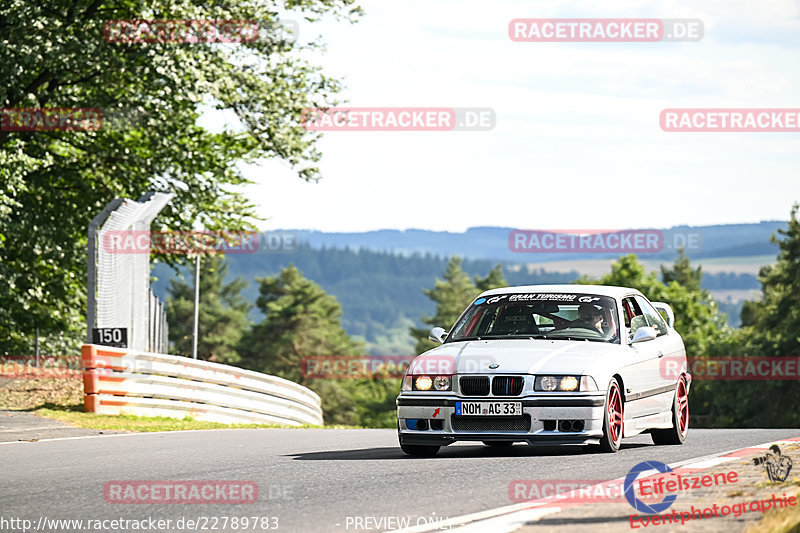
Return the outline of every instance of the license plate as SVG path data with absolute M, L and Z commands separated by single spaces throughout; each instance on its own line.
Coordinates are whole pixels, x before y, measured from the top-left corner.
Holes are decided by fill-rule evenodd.
M 455 414 L 458 416 L 517 416 L 522 415 L 522 402 L 465 402 L 457 401 L 456 404 Z

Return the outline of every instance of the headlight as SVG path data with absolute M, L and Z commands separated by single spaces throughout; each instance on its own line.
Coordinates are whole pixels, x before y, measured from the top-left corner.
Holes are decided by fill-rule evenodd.
M 538 385 L 537 390 L 552 391 L 556 389 L 557 385 L 557 381 L 555 377 L 549 376 L 545 376 L 537 379 Z
M 404 376 L 402 390 L 425 391 L 435 390 L 438 391 L 448 391 L 452 390 L 452 380 L 451 376 L 446 376 L 442 375 L 433 377 L 428 375 Z
M 451 378 L 448 376 L 437 376 L 433 381 L 433 385 L 435 389 L 439 391 L 443 391 L 450 390 L 451 384 Z
M 575 377 L 571 376 L 566 376 L 560 381 L 559 389 L 563 391 L 573 391 L 577 389 L 578 385 L 578 381 Z
M 418 376 L 415 381 L 415 389 L 425 391 L 430 390 L 432 383 L 432 379 L 428 376 Z
M 534 386 L 534 391 L 562 391 L 566 392 L 579 391 L 598 391 L 597 387 L 593 379 L 589 376 L 575 376 L 571 375 L 563 376 L 536 376 Z

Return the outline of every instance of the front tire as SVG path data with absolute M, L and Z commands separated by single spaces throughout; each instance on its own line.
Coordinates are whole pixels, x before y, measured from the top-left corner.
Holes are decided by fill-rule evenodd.
M 669 429 L 655 429 L 651 430 L 651 436 L 655 445 L 680 445 L 684 443 L 688 433 L 689 423 L 689 414 L 688 393 L 685 378 L 681 377 L 676 390 L 672 408 L 673 427 Z
M 400 446 L 403 452 L 408 455 L 414 457 L 434 457 L 438 452 L 441 446 L 412 445 L 409 445 L 401 443 Z
M 623 405 L 621 393 L 619 385 L 616 379 L 612 379 L 608 387 L 604 412 L 603 436 L 600 440 L 600 448 L 603 452 L 614 453 L 619 450 L 622 438 L 623 430 Z

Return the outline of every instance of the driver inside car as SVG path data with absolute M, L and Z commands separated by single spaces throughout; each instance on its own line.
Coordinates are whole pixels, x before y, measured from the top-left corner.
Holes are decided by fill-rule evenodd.
M 604 333 L 602 325 L 603 323 L 603 314 L 600 309 L 591 304 L 581 304 L 579 307 L 579 317 L 570 324 L 570 327 L 583 327 L 583 328 L 595 330 L 602 334 Z

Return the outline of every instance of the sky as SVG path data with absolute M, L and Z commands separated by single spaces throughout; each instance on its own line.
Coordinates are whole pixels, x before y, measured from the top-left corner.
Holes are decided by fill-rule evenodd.
M 735 223 L 788 219 L 792 204 L 800 201 L 800 133 L 663 132 L 658 121 L 664 108 L 800 108 L 800 1 L 779 0 L 747 1 L 713 0 L 681 1 L 543 1 L 407 0 L 401 4 L 377 0 L 362 0 L 365 15 L 355 24 L 330 19 L 300 26 L 300 39 L 321 35 L 328 47 L 315 61 L 345 84 L 341 97 L 355 107 L 487 107 L 494 110 L 498 121 L 492 131 L 418 132 L 326 132 L 320 144 L 322 181 L 306 184 L 285 164 L 275 160 L 245 168 L 245 174 L 256 183 L 245 190 L 258 207 L 262 229 L 312 229 L 332 232 L 411 228 L 458 232 L 480 225 L 531 229 L 622 228 Z M 705 34 L 700 42 L 618 43 L 564 43 L 514 42 L 508 37 L 508 21 L 517 18 L 642 18 L 700 18 Z

